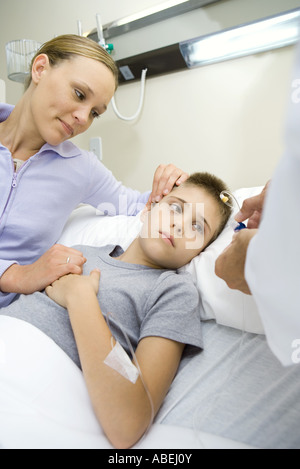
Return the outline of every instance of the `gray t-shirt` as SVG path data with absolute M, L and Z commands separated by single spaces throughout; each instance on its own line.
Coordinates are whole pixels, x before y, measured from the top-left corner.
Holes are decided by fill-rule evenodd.
M 202 349 L 202 340 L 199 307 L 199 296 L 190 274 L 167 270 L 157 270 L 144 266 L 125 263 L 114 258 L 118 256 L 123 252 L 121 248 L 112 246 L 100 248 L 84 246 L 74 246 L 88 258 L 83 270 L 86 276 L 95 268 L 100 269 L 101 275 L 98 299 L 102 312 L 105 317 L 109 316 L 108 324 L 113 335 L 129 354 L 128 346 L 123 331 L 127 333 L 134 351 L 141 339 L 151 336 L 162 337 Z M 0 309 L 0 314 L 17 318 L 30 323 L 42 331 L 58 344 L 80 368 L 80 362 L 72 329 L 67 311 L 48 298 L 46 294 L 37 292 L 31 295 L 22 295 L 8 307 Z

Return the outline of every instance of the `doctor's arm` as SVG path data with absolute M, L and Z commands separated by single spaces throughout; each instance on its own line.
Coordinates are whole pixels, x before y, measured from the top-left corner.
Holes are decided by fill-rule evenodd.
M 134 384 L 113 369 L 106 365 L 104 361 L 112 350 L 111 340 L 112 336 L 100 308 L 97 297 L 100 275 L 100 271 L 94 271 L 88 276 L 70 275 L 62 278 L 46 289 L 48 296 L 62 306 L 67 308 L 77 345 L 83 372 L 95 413 L 105 433 L 113 445 L 118 448 L 128 448 L 134 445 L 143 435 L 151 422 L 152 410 L 148 396 L 140 376 Z M 151 396 L 155 414 L 156 414 L 175 376 L 183 351 L 184 345 L 176 342 L 158 337 L 148 337 L 141 340 L 135 353 L 146 385 Z

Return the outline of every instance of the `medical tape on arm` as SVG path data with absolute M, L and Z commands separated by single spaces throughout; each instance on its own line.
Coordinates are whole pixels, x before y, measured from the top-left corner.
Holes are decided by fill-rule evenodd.
M 112 339 L 112 350 L 109 354 L 104 361 L 104 364 L 115 370 L 117 372 L 132 383 L 135 384 L 139 376 L 139 372 L 136 366 L 133 364 L 128 355 L 121 345 L 117 341 L 113 347 L 113 337 Z
M 120 330 L 123 334 L 126 340 L 128 348 L 133 358 L 135 365 L 134 365 L 125 351 L 117 341 L 114 347 L 113 343 L 115 337 L 111 336 L 112 350 L 103 362 L 116 371 L 124 377 L 135 384 L 139 376 L 150 404 L 151 414 L 148 426 L 142 438 L 140 439 L 139 444 L 147 434 L 154 420 L 155 415 L 154 404 L 149 390 L 146 384 L 133 348 L 128 336 L 118 319 L 111 314 L 113 313 L 108 313 L 106 317 L 106 321 L 109 328 L 111 331 L 110 324 L 110 317 L 113 317 Z

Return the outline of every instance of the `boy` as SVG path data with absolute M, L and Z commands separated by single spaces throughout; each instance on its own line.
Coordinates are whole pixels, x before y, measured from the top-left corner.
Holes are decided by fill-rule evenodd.
M 179 268 L 186 264 L 202 251 L 221 233 L 230 215 L 230 209 L 220 200 L 220 193 L 227 188 L 219 179 L 206 173 L 197 173 L 144 214 L 144 222 L 140 234 L 124 253 L 120 247 L 108 246 L 104 248 L 80 247 L 87 260 L 84 270 L 89 276 L 68 275 L 55 282 L 45 290 L 48 296 L 40 293 L 22 297 L 0 313 L 28 321 L 50 336 L 82 369 L 96 415 L 104 431 L 114 446 L 121 448 L 130 447 L 140 439 L 162 403 L 176 373 L 185 345 L 202 348 L 201 331 L 198 303 L 198 293 L 189 274 L 176 272 Z M 129 348 L 124 336 L 125 332 L 132 344 L 139 369 L 135 380 L 125 376 L 120 368 L 125 367 L 130 372 L 134 368 L 124 350 Z M 116 355 L 119 344 L 121 349 L 122 356 Z M 109 326 L 105 320 L 111 314 Z M 124 353 L 130 365 L 124 363 Z M 112 356 L 114 364 L 109 361 Z

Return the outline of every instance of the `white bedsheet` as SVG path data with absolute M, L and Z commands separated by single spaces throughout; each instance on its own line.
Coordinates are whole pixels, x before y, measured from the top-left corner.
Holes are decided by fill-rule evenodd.
M 26 322 L 0 315 L 0 448 L 13 449 L 24 448 L 42 449 L 51 448 L 113 449 L 100 427 L 94 415 L 82 375 L 80 371 L 63 351 L 50 339 L 37 329 Z M 206 448 L 210 449 L 223 448 L 250 448 L 245 445 L 223 438 L 202 432 L 197 433 L 187 428 L 155 424 L 135 449 L 187 449 Z

